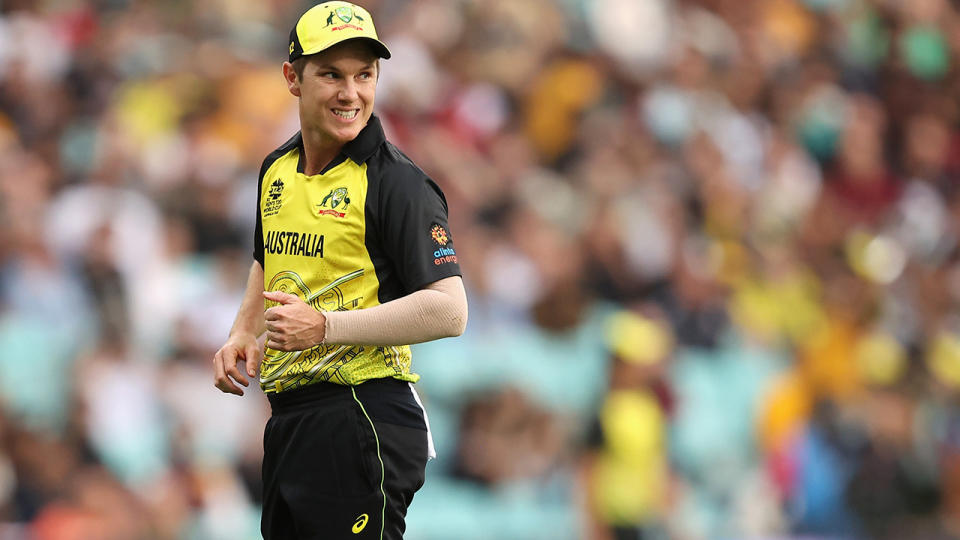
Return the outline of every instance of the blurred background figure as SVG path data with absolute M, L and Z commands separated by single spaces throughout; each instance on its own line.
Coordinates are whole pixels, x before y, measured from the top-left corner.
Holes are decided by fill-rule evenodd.
M 395 57 L 383 67 L 377 109 L 390 138 L 434 178 L 447 195 L 470 300 L 471 322 L 463 338 L 415 346 L 415 363 L 439 453 L 410 509 L 407 537 L 413 540 L 809 538 L 943 539 L 960 537 L 960 6 L 949 0 L 367 0 Z M 141 0 L 1 0 L 0 25 L 0 537 L 14 539 L 133 538 L 258 539 L 260 429 L 269 411 L 262 393 L 222 401 L 209 383 L 209 360 L 230 327 L 249 262 L 259 159 L 296 130 L 296 104 L 286 94 L 279 68 L 290 24 L 312 4 L 301 0 L 152 2 Z

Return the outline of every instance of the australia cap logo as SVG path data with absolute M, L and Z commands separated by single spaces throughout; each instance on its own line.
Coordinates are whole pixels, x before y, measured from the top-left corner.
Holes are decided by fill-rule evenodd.
M 349 23 L 353 19 L 354 15 L 352 7 L 348 6 L 341 7 L 337 7 L 335 11 L 338 18 L 345 23 Z
M 343 6 L 329 12 L 324 28 L 331 26 L 335 23 L 334 19 L 335 15 L 341 22 L 350 27 L 355 29 L 362 30 L 362 28 L 348 24 L 355 19 L 359 22 L 365 21 L 359 14 L 355 13 L 351 6 Z M 339 30 L 344 28 L 344 26 L 334 27 L 333 30 Z

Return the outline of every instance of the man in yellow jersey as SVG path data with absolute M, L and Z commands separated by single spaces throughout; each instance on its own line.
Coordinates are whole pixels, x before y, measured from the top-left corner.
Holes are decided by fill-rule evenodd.
M 256 374 L 273 410 L 264 435 L 264 504 L 261 528 L 265 539 L 402 539 L 407 508 L 424 479 L 425 463 L 433 451 L 426 414 L 412 385 L 420 377 L 411 371 L 410 344 L 462 334 L 468 311 L 456 251 L 447 223 L 447 205 L 440 188 L 388 140 L 373 112 L 380 58 L 390 58 L 390 52 L 378 38 L 369 12 L 348 2 L 334 1 L 317 5 L 303 14 L 290 33 L 288 61 L 282 67 L 288 90 L 299 99 L 300 132 L 265 158 L 260 171 L 254 255 L 244 298 L 228 340 L 213 358 L 216 388 L 239 396 Z

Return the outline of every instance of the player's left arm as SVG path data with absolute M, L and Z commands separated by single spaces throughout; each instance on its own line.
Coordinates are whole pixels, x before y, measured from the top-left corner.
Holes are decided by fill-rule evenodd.
M 281 303 L 267 310 L 267 346 L 282 351 L 304 350 L 321 343 L 361 345 L 385 345 L 412 344 L 461 335 L 466 327 L 468 310 L 465 290 L 461 276 L 451 276 L 433 282 L 410 294 L 371 308 L 359 310 L 323 312 L 316 311 L 294 295 L 282 292 L 264 292 L 264 298 Z
M 459 336 L 465 331 L 468 313 L 466 294 L 461 276 L 451 276 L 429 284 L 422 289 L 400 298 L 368 309 L 327 313 L 326 342 L 369 345 L 414 344 L 442 338 Z

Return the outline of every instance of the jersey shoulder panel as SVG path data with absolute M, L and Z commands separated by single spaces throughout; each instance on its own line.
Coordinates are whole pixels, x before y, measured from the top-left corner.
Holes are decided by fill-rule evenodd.
M 417 165 L 406 155 L 389 141 L 385 141 L 379 151 L 368 161 L 369 167 L 368 176 L 377 184 L 375 193 L 379 196 L 381 203 L 397 197 L 405 198 L 407 197 L 418 198 L 423 196 L 424 188 L 437 194 L 445 211 L 448 209 L 445 197 L 439 186 Z
M 375 266 L 380 282 L 379 298 L 381 303 L 409 294 L 437 280 L 460 273 L 448 224 L 448 206 L 442 190 L 423 170 L 392 144 L 386 141 L 368 161 L 368 174 L 370 187 L 366 203 L 368 224 L 367 235 L 367 247 Z
M 417 179 L 428 178 L 427 174 L 397 147 L 388 141 L 385 141 L 373 159 L 377 160 L 379 166 L 390 172 L 412 180 Z

